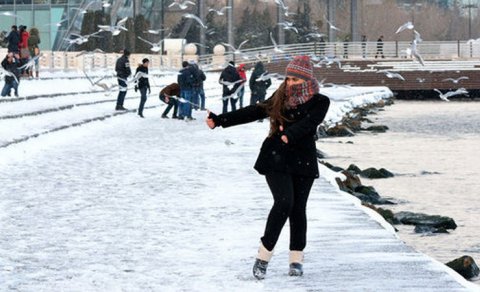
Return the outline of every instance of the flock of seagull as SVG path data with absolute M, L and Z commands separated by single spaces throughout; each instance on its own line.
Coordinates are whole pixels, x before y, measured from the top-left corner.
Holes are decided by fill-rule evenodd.
M 71 33 L 69 37 L 64 39 L 68 43 L 67 50 L 73 45 L 80 45 L 88 42 L 91 37 L 100 37 L 98 34 L 105 31 L 110 32 L 113 36 L 117 36 L 123 31 L 129 31 L 125 26 L 128 18 L 126 16 L 115 24 L 107 25 L 98 25 L 98 31 L 85 35 Z M 403 51 L 408 55 L 413 56 L 423 67 L 426 64 L 418 50 L 418 44 L 422 42 L 420 33 L 416 31 L 412 22 L 408 21 L 397 29 L 395 35 L 407 30 L 413 30 L 414 37 L 409 48 Z M 320 57 L 316 56 L 310 56 L 314 67 L 329 66 L 335 62 L 341 69 L 341 59 L 324 55 Z M 437 89 L 434 89 L 442 100 L 449 101 L 449 97 L 462 94 L 469 94 L 463 87 L 454 91 L 443 93 Z M 188 0 L 174 0 L 167 8 L 177 7 L 181 10 L 185 10 L 197 4 L 193 2 Z M 150 45 L 150 50 L 155 53 L 161 52 L 161 46 L 165 38 L 157 42 L 153 42 L 138 36 L 138 39 Z M 72 8 L 78 10 L 83 14 L 87 13 L 88 9 L 92 4 L 101 2 L 102 7 L 106 8 L 111 6 L 110 0 L 96 0 L 89 2 L 84 8 Z M 227 43 L 221 44 L 232 49 L 233 54 L 242 56 L 245 60 L 249 57 L 242 53 L 241 49 L 249 40 L 243 40 L 237 48 Z M 189 13 L 183 13 L 182 18 L 192 19 L 205 29 L 208 29 L 207 25 L 196 15 Z M 383 73 L 388 78 L 395 78 L 405 81 L 404 77 L 398 73 L 385 70 L 380 70 L 376 73 Z M 298 34 L 298 29 L 289 21 L 278 22 L 277 25 Z M 283 0 L 273 0 L 282 10 L 284 15 L 288 17 L 293 14 L 288 9 Z M 283 49 L 275 40 L 271 31 L 269 35 L 273 46 L 273 51 L 277 53 L 285 53 Z M 224 15 L 226 11 L 233 7 L 225 6 L 219 9 L 213 8 L 208 9 L 208 13 L 214 13 L 219 16 Z M 92 85 L 101 87 L 107 90 L 113 88 L 101 82 L 104 78 L 94 81 L 87 76 Z M 317 32 L 310 32 L 303 37 L 312 38 L 322 38 L 327 35 Z M 462 80 L 468 79 L 468 77 L 463 76 L 456 79 L 447 78 L 442 81 L 458 84 Z M 276 74 L 264 74 L 258 78 L 262 80 L 269 78 L 283 78 L 283 76 Z M 26 64 L 21 68 L 33 68 L 35 61 L 42 56 L 40 55 L 32 59 Z M 155 30 L 151 29 L 144 32 L 151 34 L 156 35 L 169 28 L 164 28 Z M 324 16 L 329 28 L 338 31 L 343 31 L 332 23 Z M 4 12 L 0 14 L 1 15 L 12 17 L 19 17 L 10 12 Z M 54 25 L 59 26 L 68 19 L 62 19 L 61 21 L 45 25 Z M 0 75 L 10 75 L 12 74 L 0 67 Z M 417 78 L 417 82 L 424 82 L 425 78 Z M 76 57 L 88 52 L 82 51 Z M 104 53 L 101 49 L 96 49 L 95 51 Z M 266 3 L 270 0 L 263 0 L 261 1 Z M 135 76 L 133 80 L 137 80 L 139 77 Z M 255 57 L 261 59 L 259 55 Z

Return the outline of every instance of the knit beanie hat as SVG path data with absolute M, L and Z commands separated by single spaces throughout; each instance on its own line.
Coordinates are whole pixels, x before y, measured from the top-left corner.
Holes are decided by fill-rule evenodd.
M 313 69 L 312 65 L 308 56 L 297 56 L 287 65 L 286 70 L 286 76 L 290 76 L 299 78 L 305 80 L 309 80 L 313 78 Z

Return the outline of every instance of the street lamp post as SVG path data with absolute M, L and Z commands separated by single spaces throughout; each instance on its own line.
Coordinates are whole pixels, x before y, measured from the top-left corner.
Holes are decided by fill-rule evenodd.
M 467 9 L 468 9 L 468 38 L 471 39 L 472 39 L 472 35 L 471 14 L 471 9 L 474 8 L 478 8 L 478 5 L 470 3 L 472 2 L 470 1 L 469 0 L 469 4 L 462 6 L 462 8 Z

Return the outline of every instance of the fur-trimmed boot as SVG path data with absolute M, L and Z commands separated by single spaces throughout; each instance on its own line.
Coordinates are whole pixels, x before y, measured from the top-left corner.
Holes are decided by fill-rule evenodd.
M 304 255 L 303 251 L 290 251 L 289 256 L 289 276 L 302 276 L 303 274 L 303 259 Z
M 273 254 L 273 251 L 268 251 L 263 245 L 261 243 L 255 261 L 253 268 L 253 273 L 254 277 L 260 280 L 264 279 L 265 277 L 268 264 Z

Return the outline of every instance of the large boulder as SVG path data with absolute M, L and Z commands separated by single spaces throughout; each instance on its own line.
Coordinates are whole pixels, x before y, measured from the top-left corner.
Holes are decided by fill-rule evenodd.
M 353 131 L 346 126 L 344 125 L 337 125 L 327 130 L 327 134 L 330 136 L 339 137 L 350 137 L 355 135 Z
M 466 279 L 470 279 L 474 277 L 479 276 L 479 268 L 475 262 L 473 258 L 467 255 L 465 255 L 461 257 L 447 263 L 445 264 L 464 277 Z
M 383 168 L 379 169 L 379 170 L 375 168 L 371 167 L 363 170 L 360 172 L 360 176 L 366 178 L 372 179 L 387 178 L 395 176 L 389 171 Z
M 355 188 L 353 193 L 352 194 L 361 200 L 361 201 L 366 202 L 373 204 L 394 204 L 394 203 L 386 199 L 380 197 L 380 196 L 376 190 L 371 186 L 366 186 L 362 185 Z
M 370 131 L 378 133 L 382 133 L 386 132 L 389 128 L 387 126 L 383 125 L 374 125 L 366 128 L 363 130 Z
M 362 205 L 374 210 L 378 213 L 388 222 L 392 225 L 397 224 L 401 223 L 399 222 L 398 222 L 394 216 L 394 213 L 390 210 L 374 206 L 374 205 L 368 203 L 362 202 Z M 395 231 L 398 231 L 395 227 Z
M 416 225 L 414 231 L 416 233 L 450 233 L 443 227 L 441 227 L 437 228 L 432 226 L 422 225 Z
M 404 212 L 399 212 L 395 214 L 395 218 L 403 224 L 412 225 L 418 225 L 429 226 L 437 228 L 452 229 L 456 229 L 457 226 L 455 222 L 452 218 L 446 216 L 434 215 L 429 215 L 421 213 L 412 213 L 414 212 L 402 211 Z
M 347 167 L 347 171 L 349 171 L 353 173 L 358 175 L 359 174 L 361 173 L 361 169 L 357 166 L 354 164 L 350 164 L 348 168 Z

